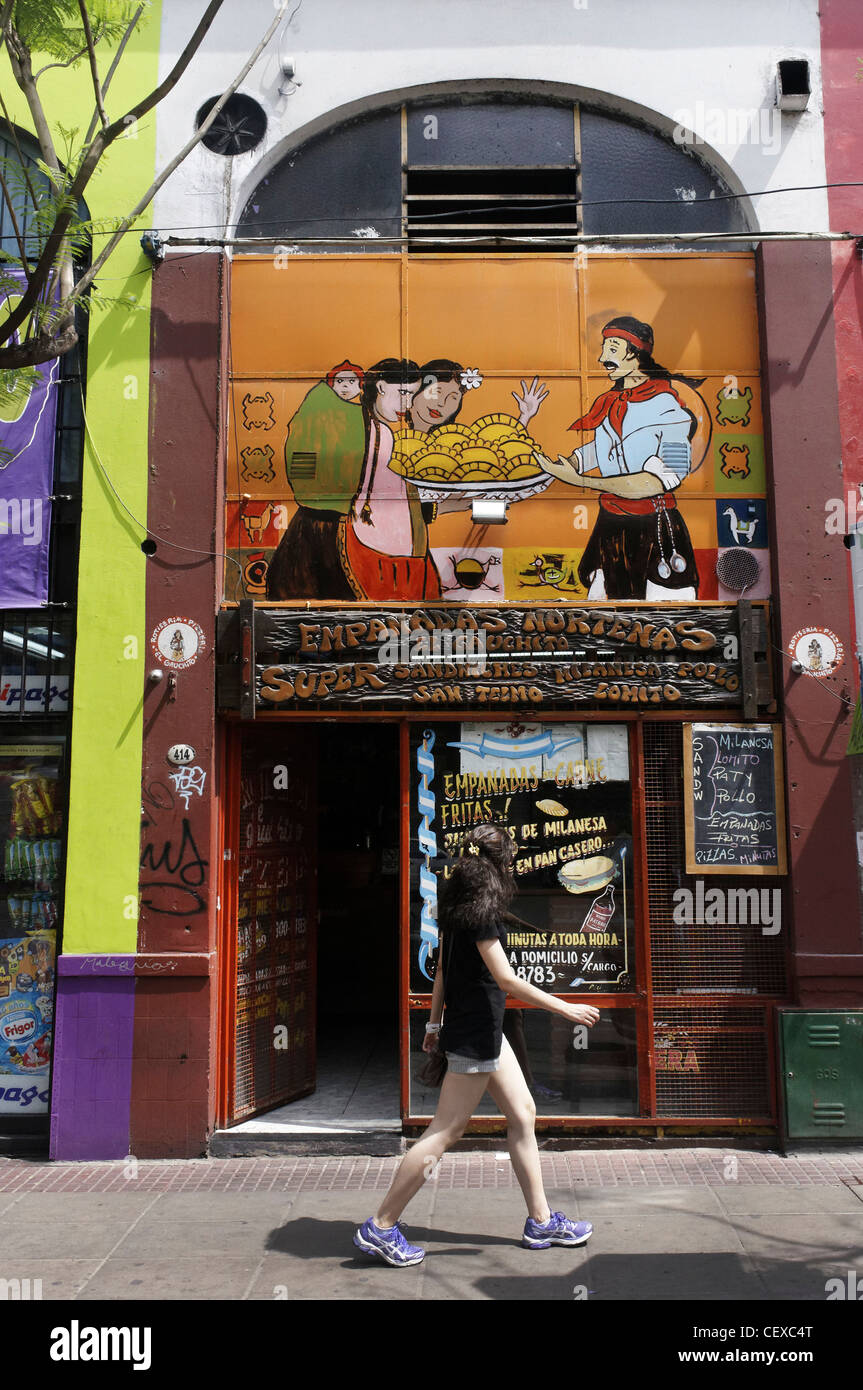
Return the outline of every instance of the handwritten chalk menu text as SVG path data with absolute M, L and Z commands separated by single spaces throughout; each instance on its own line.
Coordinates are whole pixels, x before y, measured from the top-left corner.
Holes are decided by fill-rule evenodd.
M 684 726 L 685 803 L 687 873 L 741 873 L 784 874 L 786 869 L 784 801 L 783 797 L 781 727 L 775 725 L 693 724 Z

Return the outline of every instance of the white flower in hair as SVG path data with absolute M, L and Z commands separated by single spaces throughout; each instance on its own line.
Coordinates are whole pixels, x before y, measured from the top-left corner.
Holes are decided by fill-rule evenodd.
M 464 369 L 461 374 L 461 384 L 467 390 L 478 388 L 482 385 L 483 379 L 479 369 Z

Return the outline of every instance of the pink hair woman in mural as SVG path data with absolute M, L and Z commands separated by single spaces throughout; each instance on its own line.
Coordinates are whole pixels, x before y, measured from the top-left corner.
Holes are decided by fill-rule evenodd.
M 692 442 L 698 422 L 672 386 L 672 379 L 694 389 L 703 382 L 672 374 L 653 360 L 654 333 L 650 325 L 630 316 L 620 316 L 605 324 L 599 360 L 613 382 L 613 388 L 596 399 L 588 412 L 570 426 L 571 430 L 594 431 L 593 441 L 576 448 L 569 459 L 543 460 L 543 467 L 566 482 L 599 491 L 600 512 L 579 566 L 579 578 L 591 599 L 695 600 L 700 579 L 688 530 L 676 504 L 675 491 L 692 469 Z
M 340 533 L 342 564 L 356 597 L 412 600 L 442 597 L 440 578 L 429 550 L 428 525 L 439 512 L 462 510 L 470 505 L 468 498 L 457 496 L 438 504 L 423 502 L 417 488 L 389 467 L 395 445 L 393 431 L 405 420 L 414 431 L 431 434 L 457 418 L 470 384 L 480 385 L 481 379 L 451 359 L 433 359 L 417 369 L 415 364 L 388 358 L 366 372 L 362 401 L 367 421 L 367 461 L 353 508 Z M 529 385 L 522 380 L 522 396 L 512 393 L 520 406 L 520 422 L 526 425 L 538 410 L 548 391 L 536 379 Z M 405 411 L 405 380 L 415 368 L 418 379 L 411 387 L 409 411 Z
M 441 598 L 440 580 L 428 550 L 428 532 L 417 488 L 389 466 L 394 452 L 394 431 L 407 417 L 411 400 L 420 387 L 420 367 L 411 360 L 390 358 L 381 360 L 365 373 L 362 400 L 366 445 L 364 463 L 359 485 L 351 507 L 339 530 L 339 546 L 343 568 L 355 597 L 382 600 Z

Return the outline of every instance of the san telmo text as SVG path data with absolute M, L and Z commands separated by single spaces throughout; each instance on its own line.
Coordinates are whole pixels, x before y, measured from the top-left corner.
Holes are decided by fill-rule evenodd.
M 490 664 L 481 678 L 467 665 L 456 664 L 383 667 L 367 661 L 334 666 L 306 667 L 273 664 L 260 670 L 260 701 L 278 705 L 292 700 L 312 702 L 356 694 L 390 696 L 412 703 L 450 705 L 500 703 L 540 704 L 558 698 L 581 698 L 616 704 L 675 704 L 691 692 L 672 683 L 676 680 L 705 682 L 716 691 L 731 694 L 740 688 L 739 674 L 722 664 L 681 662 L 670 668 L 653 684 L 643 679 L 659 669 L 636 663 L 573 663 L 551 669 L 522 665 Z

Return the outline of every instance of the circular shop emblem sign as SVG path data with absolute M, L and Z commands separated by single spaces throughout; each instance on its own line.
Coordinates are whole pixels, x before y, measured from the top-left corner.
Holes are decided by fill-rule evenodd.
M 156 627 L 151 638 L 151 645 L 156 656 L 167 667 L 177 670 L 185 669 L 193 665 L 205 647 L 205 635 L 200 625 L 192 619 L 181 617 L 175 617 L 164 620 Z
M 790 639 L 787 649 L 793 660 L 799 663 L 805 673 L 820 678 L 831 676 L 844 659 L 844 650 L 840 639 L 828 628 L 807 627 L 800 630 Z

